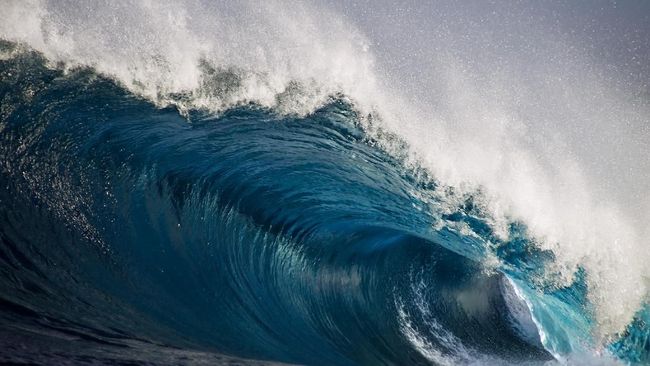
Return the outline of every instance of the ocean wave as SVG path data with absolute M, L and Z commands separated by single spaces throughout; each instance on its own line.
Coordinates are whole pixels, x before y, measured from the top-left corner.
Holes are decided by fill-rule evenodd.
M 125 2 L 107 9 L 75 9 L 72 3 L 56 8 L 42 2 L 9 3 L 0 46 L 1 103 L 0 140 L 2 312 L 3 325 L 17 334 L 38 334 L 37 339 L 72 339 L 87 345 L 65 350 L 67 356 L 107 362 L 121 349 L 167 352 L 171 347 L 197 363 L 231 357 L 305 364 L 507 364 L 582 363 L 648 362 L 643 255 L 638 254 L 638 231 L 612 203 L 596 204 L 580 169 L 569 158 L 549 168 L 518 142 L 506 122 L 488 135 L 458 134 L 424 113 L 390 92 L 361 33 L 341 20 L 326 24 L 306 5 L 293 8 L 274 3 L 253 14 L 261 26 L 242 36 L 236 21 L 251 10 L 248 4 L 231 7 L 225 21 L 209 25 L 199 14 L 202 9 L 162 3 Z M 2 360 L 17 362 L 22 357 L 10 341 Z M 36 363 L 55 360 L 42 343 Z M 100 28 L 129 25 L 113 35 L 97 35 Z M 151 21 L 123 23 L 114 19 L 142 19 L 141 14 L 156 15 Z M 476 106 L 486 119 L 500 111 Z M 624 304 L 612 294 L 623 291 Z M 549 183 L 559 168 L 558 184 Z

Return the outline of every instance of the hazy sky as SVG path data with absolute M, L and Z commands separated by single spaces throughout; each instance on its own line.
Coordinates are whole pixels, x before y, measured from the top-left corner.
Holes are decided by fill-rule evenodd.
M 491 52 L 505 57 L 509 53 L 534 52 L 545 47 L 540 41 L 562 38 L 573 42 L 575 47 L 607 66 L 623 73 L 635 73 L 636 79 L 643 79 L 647 89 L 650 76 L 650 1 L 602 1 L 594 0 L 558 1 L 483 1 L 479 0 L 459 1 L 372 1 L 368 0 L 346 1 L 333 0 L 328 4 L 352 20 L 373 42 L 378 55 L 386 56 L 382 61 L 417 73 L 418 65 L 440 52 L 458 52 L 467 56 Z

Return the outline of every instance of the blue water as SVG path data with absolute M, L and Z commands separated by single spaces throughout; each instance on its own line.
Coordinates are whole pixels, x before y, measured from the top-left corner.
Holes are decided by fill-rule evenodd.
M 319 365 L 507 364 L 561 362 L 592 354 L 597 346 L 591 336 L 593 322 L 584 279 L 579 272 L 572 286 L 558 289 L 536 280 L 553 255 L 534 248 L 522 223 L 512 222 L 507 243 L 494 234 L 480 208 L 468 196 L 453 206 L 436 193 L 440 186 L 427 172 L 380 148 L 377 135 L 365 133 L 372 116 L 361 116 L 345 95 L 333 95 L 328 103 L 306 116 L 285 115 L 253 104 L 236 106 L 220 113 L 157 107 L 88 68 L 64 72 L 46 66 L 40 55 L 27 51 L 0 63 L 0 362 L 131 364 L 215 364 L 232 362 L 255 364 L 254 360 Z M 650 363 L 647 324 L 642 313 L 628 331 L 601 350 L 607 360 Z M 383 137 L 407 148 L 396 136 Z

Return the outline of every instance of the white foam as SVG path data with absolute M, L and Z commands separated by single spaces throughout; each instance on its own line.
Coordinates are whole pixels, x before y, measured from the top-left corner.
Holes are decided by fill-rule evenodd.
M 434 66 L 438 77 L 430 81 L 431 90 L 444 90 L 429 96 L 425 87 L 414 93 L 397 81 L 401 75 L 377 63 L 369 39 L 338 15 L 318 6 L 276 1 L 208 4 L 195 0 L 173 2 L 140 0 L 116 1 L 104 4 L 69 1 L 3 0 L 0 37 L 29 44 L 51 60 L 65 62 L 68 67 L 91 66 L 112 77 L 131 90 L 161 104 L 170 102 L 170 93 L 187 93 L 190 106 L 218 109 L 250 100 L 291 113 L 309 113 L 334 93 L 343 92 L 354 100 L 363 113 L 376 112 L 383 127 L 397 133 L 409 143 L 414 159 L 446 184 L 468 193 L 480 189 L 486 193 L 483 205 L 490 210 L 494 227 L 505 237 L 507 224 L 512 218 L 524 221 L 543 249 L 553 250 L 557 257 L 557 269 L 568 284 L 577 266 L 584 266 L 599 326 L 597 331 L 604 338 L 622 330 L 628 324 L 648 293 L 646 281 L 650 274 L 648 242 L 648 186 L 647 158 L 642 147 L 615 152 L 580 146 L 614 138 L 630 147 L 636 135 L 630 128 L 650 119 L 647 106 L 633 102 L 578 55 L 566 60 L 558 41 L 546 50 L 557 65 L 570 67 L 549 67 L 544 63 L 532 63 L 526 75 L 510 68 L 483 66 L 477 69 L 461 58 L 444 54 L 422 67 L 423 76 Z M 205 62 L 214 67 L 232 71 L 241 79 L 234 93 L 215 96 L 205 91 L 205 69 L 199 65 Z M 620 173 L 622 164 L 634 178 L 634 183 L 618 184 L 608 166 Z
M 478 359 L 475 351 L 466 348 L 462 341 L 449 331 L 439 324 L 434 314 L 432 314 L 424 298 L 424 282 L 411 280 L 411 293 L 418 312 L 426 327 L 424 331 L 419 331 L 414 325 L 411 319 L 412 315 L 407 312 L 402 299 L 398 296 L 395 297 L 395 303 L 398 313 L 398 319 L 402 333 L 406 338 L 419 353 L 428 360 L 437 365 L 454 365 L 475 363 Z M 425 334 L 435 339 L 437 345 L 432 343 Z

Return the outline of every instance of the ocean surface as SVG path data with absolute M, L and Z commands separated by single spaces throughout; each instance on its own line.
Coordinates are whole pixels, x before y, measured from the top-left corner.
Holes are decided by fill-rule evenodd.
M 267 78 L 201 59 L 199 89 L 149 87 L 148 78 L 127 81 L 100 62 L 63 63 L 46 46 L 0 32 L 0 97 L 0 362 L 12 364 L 161 364 L 446 365 L 650 364 L 650 312 L 644 303 L 627 302 L 634 310 L 616 331 L 602 330 L 611 318 L 602 316 L 618 287 L 626 297 L 628 287 L 598 283 L 588 261 L 564 268 L 560 249 L 543 245 L 525 216 L 508 215 L 498 221 L 488 188 L 460 186 L 442 180 L 415 152 L 418 144 L 391 126 L 380 107 L 366 108 L 352 90 L 320 87 L 314 95 L 305 80 L 285 84 L 271 97 L 252 97 L 247 82 Z

